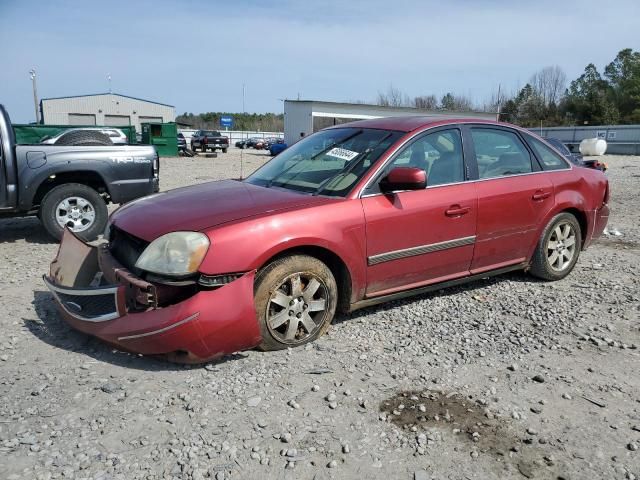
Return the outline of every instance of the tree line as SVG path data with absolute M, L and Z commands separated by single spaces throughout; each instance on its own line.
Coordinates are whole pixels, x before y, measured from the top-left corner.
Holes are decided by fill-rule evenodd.
M 447 93 L 439 100 L 435 95 L 425 95 L 410 97 L 392 85 L 384 92 L 379 92 L 375 103 L 384 106 L 404 106 L 424 109 L 462 112 L 479 111 L 500 113 L 500 120 L 525 126 L 578 125 L 633 124 L 640 123 L 640 53 L 628 48 L 620 51 L 612 62 L 607 65 L 602 75 L 593 63 L 588 64 L 583 73 L 567 85 L 567 76 L 559 66 L 548 66 L 533 74 L 528 83 L 517 92 L 510 94 L 502 92 L 492 94 L 487 100 L 479 105 L 466 96 Z
M 567 84 L 567 76 L 560 66 L 548 66 L 533 74 L 527 83 L 520 90 L 510 93 L 501 91 L 492 94 L 483 102 L 477 103 L 468 97 L 450 92 L 439 98 L 432 94 L 411 97 L 391 84 L 385 92 L 379 92 L 373 103 L 382 106 L 401 107 L 460 112 L 478 111 L 500 113 L 500 120 L 528 127 L 538 126 L 577 125 L 640 124 L 640 53 L 628 47 L 620 51 L 612 62 L 605 66 L 602 75 L 593 63 L 588 64 L 581 75 Z M 234 116 L 234 130 L 275 131 L 284 131 L 284 114 L 267 113 L 263 114 L 210 112 L 201 114 L 185 113 L 177 117 L 175 121 L 191 125 L 195 128 L 220 129 L 220 117 L 224 115 Z M 355 99 L 355 103 L 371 103 Z
M 284 114 L 266 113 L 262 114 L 254 113 L 239 113 L 217 112 L 211 112 L 196 114 L 186 112 L 176 117 L 176 122 L 189 125 L 195 129 L 224 130 L 220 125 L 220 118 L 224 116 L 231 116 L 233 119 L 233 130 L 274 132 L 282 132 L 284 128 Z

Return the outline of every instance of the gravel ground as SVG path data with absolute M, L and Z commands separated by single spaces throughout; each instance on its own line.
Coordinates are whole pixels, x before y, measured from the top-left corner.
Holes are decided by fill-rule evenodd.
M 634 479 L 640 476 L 640 256 L 640 157 L 607 157 L 613 198 L 610 228 L 623 234 L 606 236 L 582 255 L 573 273 L 563 281 L 545 284 L 523 274 L 508 275 L 368 309 L 337 318 L 329 334 L 305 348 L 269 353 L 243 352 L 203 366 L 182 366 L 116 351 L 101 342 L 74 331 L 61 321 L 41 280 L 57 250 L 34 219 L 0 219 L 0 443 L 0 479 L 203 479 L 297 478 L 472 479 L 509 478 Z M 233 149 L 215 158 L 172 158 L 161 161 L 162 189 L 239 175 L 240 152 Z M 244 175 L 269 158 L 263 152 L 243 151 Z

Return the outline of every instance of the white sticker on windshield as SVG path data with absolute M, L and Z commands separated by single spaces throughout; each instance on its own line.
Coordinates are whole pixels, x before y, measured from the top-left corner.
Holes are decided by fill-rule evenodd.
M 344 160 L 349 161 L 359 155 L 359 152 L 351 151 L 346 149 L 335 147 L 325 154 L 337 158 Z

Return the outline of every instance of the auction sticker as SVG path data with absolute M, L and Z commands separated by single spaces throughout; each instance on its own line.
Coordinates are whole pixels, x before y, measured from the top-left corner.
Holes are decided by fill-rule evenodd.
M 326 153 L 327 156 L 331 156 L 337 158 L 347 161 L 349 161 L 359 155 L 359 152 L 357 152 L 341 148 L 336 147 Z

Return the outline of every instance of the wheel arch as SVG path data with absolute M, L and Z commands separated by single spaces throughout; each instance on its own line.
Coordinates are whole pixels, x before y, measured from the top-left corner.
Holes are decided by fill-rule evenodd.
M 562 213 L 571 213 L 577 220 L 581 229 L 581 250 L 585 250 L 585 243 L 588 238 L 588 230 L 589 226 L 588 216 L 585 211 L 572 204 L 563 204 L 550 211 L 541 223 L 533 242 L 530 246 L 529 254 L 528 257 L 530 262 L 533 257 L 534 253 L 539 240 L 548 225 L 554 217 Z
M 554 216 L 561 213 L 568 213 L 573 215 L 577 220 L 580 226 L 581 232 L 581 250 L 583 250 L 587 239 L 589 225 L 588 218 L 585 212 L 575 207 L 571 207 L 563 209 L 557 212 Z
M 332 273 L 336 281 L 338 288 L 338 311 L 345 312 L 349 310 L 353 290 L 352 275 L 345 261 L 336 253 L 322 246 L 306 244 L 288 247 L 271 254 L 266 260 L 262 261 L 260 266 L 257 269 L 258 271 L 264 268 L 275 260 L 288 256 L 299 254 L 311 256 L 325 263 Z
M 95 171 L 84 171 L 65 171 L 52 173 L 41 181 L 34 195 L 32 202 L 32 206 L 39 206 L 46 194 L 54 188 L 61 185 L 72 183 L 82 184 L 94 189 L 100 194 L 105 193 L 109 195 L 107 184 L 101 175 Z

